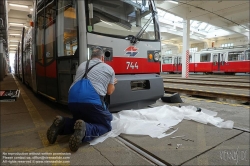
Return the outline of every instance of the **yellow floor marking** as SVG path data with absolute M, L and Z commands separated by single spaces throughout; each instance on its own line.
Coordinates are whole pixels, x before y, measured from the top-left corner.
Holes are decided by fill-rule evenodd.
M 215 102 L 216 101 L 207 100 L 205 101 L 211 103 Z
M 22 152 L 30 152 L 35 150 L 38 148 L 34 148 L 20 147 L 13 147 L 9 148 L 1 148 L 1 152 L 18 153 L 17 152 L 21 153 Z
M 21 94 L 24 102 L 27 108 L 29 113 L 36 128 L 41 127 L 46 127 L 46 124 L 39 113 L 36 108 L 31 101 L 23 89 L 20 85 L 18 81 L 17 81 L 15 77 L 14 78 L 14 79 Z
M 1 134 L 1 137 L 11 136 L 15 135 L 22 134 L 30 132 L 34 132 L 38 129 L 34 128 L 31 128 L 33 129 L 22 130 L 11 132 L 9 132 Z
M 22 96 L 24 102 L 27 108 L 33 122 L 36 128 L 45 127 L 47 128 L 47 125 L 32 102 L 27 95 L 14 76 L 13 77 Z M 61 148 L 56 142 L 55 144 L 51 146 L 48 141 L 46 135 L 47 129 L 46 130 L 42 130 L 38 131 L 38 134 L 42 143 L 45 148 L 39 149 L 31 148 L 33 149 L 27 149 L 23 148 L 27 151 L 27 150 L 30 152 L 52 152 L 50 153 L 57 152 L 65 152 L 69 149 L 63 148 Z M 60 163 L 53 163 L 52 166 L 58 166 L 63 165 Z M 9 148 L 15 152 L 20 152 L 15 150 L 18 150 L 14 148 L 13 148 Z M 23 131 L 19 131 L 16 133 L 20 133 Z M 68 164 L 62 164 L 65 165 L 70 165 Z M 30 128 L 29 130 L 31 130 Z M 64 157 L 63 155 L 62 157 Z
M 204 101 L 210 103 L 214 103 L 226 105 L 237 107 L 243 107 L 249 109 L 250 107 L 250 106 L 247 106 L 239 104 L 233 104 L 225 102 L 221 102 L 212 100 L 204 99 L 199 99 L 186 96 L 181 96 L 181 98 L 185 98 L 185 100 L 200 101 Z

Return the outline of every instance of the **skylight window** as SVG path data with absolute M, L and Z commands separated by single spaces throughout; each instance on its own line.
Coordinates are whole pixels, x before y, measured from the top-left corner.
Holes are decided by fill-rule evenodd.
M 208 24 L 204 22 L 202 22 L 198 28 L 198 29 L 203 30 Z
M 191 25 L 191 27 L 195 28 L 199 28 L 198 27 L 200 24 L 200 22 L 194 20 Z
M 205 30 L 207 33 L 212 27 L 212 25 L 208 25 Z
M 166 13 L 164 17 L 164 19 L 175 21 L 175 16 L 173 14 L 167 13 Z
M 163 17 L 165 17 L 163 16 L 167 13 L 166 12 L 160 9 L 157 9 L 158 15 L 158 16 Z

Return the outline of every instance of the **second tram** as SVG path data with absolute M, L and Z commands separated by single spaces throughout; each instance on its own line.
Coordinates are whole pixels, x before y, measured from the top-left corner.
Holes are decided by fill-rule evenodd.
M 189 72 L 199 73 L 197 72 L 199 72 L 211 74 L 212 73 L 223 73 L 227 74 L 244 73 L 250 73 L 250 50 L 246 47 L 241 46 L 243 47 L 235 46 L 237 47 L 225 48 L 212 48 L 204 49 L 198 52 L 193 53 L 189 55 Z M 181 56 L 164 56 L 163 61 L 162 68 L 163 72 L 176 73 L 181 73 L 182 71 L 182 65 Z

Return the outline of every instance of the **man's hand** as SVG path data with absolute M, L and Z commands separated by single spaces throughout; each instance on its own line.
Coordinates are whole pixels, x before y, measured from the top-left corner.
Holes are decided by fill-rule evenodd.
M 114 85 L 117 84 L 118 81 L 115 77 L 114 81 Z

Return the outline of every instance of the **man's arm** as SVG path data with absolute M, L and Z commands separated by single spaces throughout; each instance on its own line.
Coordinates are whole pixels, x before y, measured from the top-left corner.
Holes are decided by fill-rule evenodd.
M 107 94 L 110 95 L 114 92 L 115 88 L 115 86 L 113 86 L 117 83 L 117 79 L 115 77 L 114 82 L 114 84 L 109 83 L 108 86 L 107 90 Z

